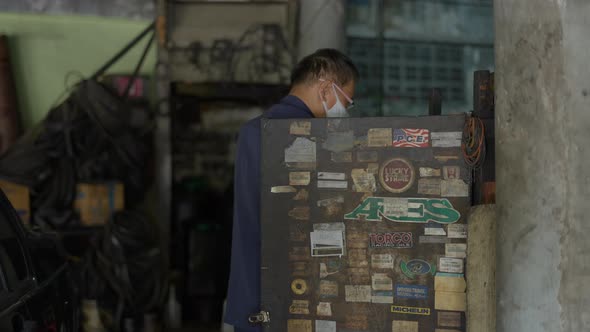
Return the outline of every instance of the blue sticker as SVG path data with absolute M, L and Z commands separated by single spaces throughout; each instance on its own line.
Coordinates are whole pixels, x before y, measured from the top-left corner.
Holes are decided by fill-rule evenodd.
M 395 291 L 395 295 L 397 298 L 418 299 L 422 300 L 428 298 L 428 287 L 420 285 L 410 285 L 396 284 Z

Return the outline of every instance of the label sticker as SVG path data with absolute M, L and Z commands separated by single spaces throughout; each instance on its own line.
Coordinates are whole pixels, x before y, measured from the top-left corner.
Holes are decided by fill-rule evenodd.
M 445 236 L 447 235 L 442 225 L 437 223 L 427 223 L 429 224 L 425 225 L 425 230 L 424 235 L 438 235 Z
M 443 177 L 445 180 L 456 179 L 460 179 L 460 167 L 458 166 L 443 166 Z
M 345 285 L 345 302 L 366 302 L 370 303 L 372 298 L 371 291 L 371 285 Z
M 362 216 L 367 221 L 380 221 L 384 218 L 389 221 L 407 223 L 427 223 L 431 221 L 443 224 L 451 224 L 457 222 L 460 218 L 460 214 L 452 205 L 448 199 L 426 198 L 398 198 L 366 197 L 352 212 L 345 214 L 344 219 L 355 220 L 361 220 Z M 392 206 L 395 201 L 400 210 L 403 210 L 403 205 L 406 201 L 407 213 L 404 214 L 405 210 L 400 213 L 392 214 L 392 209 L 385 210 L 384 203 L 386 201 Z
M 393 257 L 391 254 L 372 254 L 371 257 L 371 264 L 372 268 L 383 269 L 393 269 L 394 264 Z
M 317 320 L 315 322 L 315 332 L 336 332 L 336 323 L 335 321 Z
M 287 332 L 312 332 L 312 321 L 310 320 L 296 319 L 290 319 L 286 322 L 288 323 L 287 330 Z
M 418 322 L 414 321 L 405 321 L 395 320 L 393 321 L 392 322 L 392 332 L 418 332 L 419 330 L 419 326 Z
M 313 141 L 307 138 L 297 137 L 293 143 L 289 147 L 285 149 L 285 163 L 316 163 L 316 142 Z
M 332 162 L 339 163 L 345 163 L 352 162 L 352 152 L 332 152 L 331 157 Z
M 357 153 L 356 151 L 357 157 L 357 161 L 360 162 L 377 162 L 378 160 L 378 155 L 376 151 L 358 151 Z
M 463 264 L 463 259 L 455 258 L 444 257 L 440 257 L 439 260 L 439 271 L 443 272 L 454 273 L 463 273 L 464 263 Z
M 445 236 L 419 236 L 419 243 L 422 244 L 437 244 L 450 243 L 450 239 Z
M 292 303 L 289 308 L 289 313 L 294 314 L 298 314 L 307 315 L 310 313 L 309 308 L 309 301 L 307 300 L 293 300 Z
M 389 304 L 393 304 L 394 297 L 393 296 L 393 292 L 391 291 L 373 291 L 372 294 L 372 303 Z
M 402 193 L 408 190 L 413 184 L 415 176 L 413 168 L 409 161 L 402 158 L 393 158 L 383 164 L 380 169 L 379 176 L 381 184 L 384 188 L 386 190 L 393 193 Z
M 370 173 L 363 169 L 352 169 L 351 174 L 353 181 L 353 189 L 357 192 L 376 192 L 376 182 L 374 174 Z
M 428 287 L 421 285 L 410 285 L 396 284 L 395 293 L 396 298 L 400 298 L 413 299 L 423 300 L 428 299 Z
M 453 327 L 460 328 L 461 326 L 461 314 L 458 312 L 451 312 L 439 311 L 437 315 L 437 320 L 438 326 L 447 327 Z
M 345 173 L 327 172 L 318 172 L 318 179 L 321 180 L 344 180 L 346 179 L 346 175 Z
M 326 280 L 321 280 L 320 283 L 320 297 L 325 298 L 329 298 L 338 297 L 338 283 L 334 281 Z
M 466 311 L 466 293 L 455 292 L 451 292 L 435 291 L 435 310 L 459 311 L 463 311 L 462 312 Z
M 388 216 L 407 217 L 409 212 L 409 199 L 403 198 L 388 198 L 383 198 L 383 215 Z
M 311 122 L 309 121 L 295 121 L 297 122 L 292 122 L 290 126 L 290 134 L 293 135 L 305 135 L 309 136 L 311 132 Z
M 309 185 L 311 177 L 309 172 L 290 172 L 289 175 L 289 185 L 294 186 L 304 186 Z
M 317 204 L 318 207 L 327 207 L 333 205 L 341 204 L 344 203 L 344 197 L 340 195 L 336 196 L 324 199 L 318 201 Z
M 349 252 L 348 257 L 349 266 L 351 267 L 355 267 L 359 268 L 362 267 L 368 267 L 367 253 L 367 249 L 349 249 L 348 252 Z
M 434 282 L 435 291 L 456 292 L 462 293 L 466 291 L 466 283 L 465 279 L 463 275 L 453 276 L 449 276 L 438 273 L 435 277 L 435 284 Z
M 460 330 L 452 329 L 441 329 L 437 328 L 436 327 L 435 332 L 461 332 Z
M 460 179 L 453 179 L 449 180 L 441 180 L 441 196 L 446 197 L 469 197 L 469 188 L 467 183 Z
M 348 187 L 348 181 L 336 181 L 318 180 L 317 183 L 318 188 L 323 188 L 330 189 L 328 188 L 335 189 L 347 189 Z
M 370 245 L 371 248 L 380 248 L 384 247 L 391 248 L 413 248 L 413 238 L 411 232 L 393 232 L 391 233 L 373 233 L 369 235 Z
M 306 293 L 307 291 L 307 283 L 305 280 L 301 279 L 296 279 L 292 281 L 291 285 L 291 289 L 294 294 L 298 295 L 302 295 Z
M 457 147 L 461 147 L 462 137 L 462 132 L 432 132 L 431 137 L 432 147 L 440 147 L 444 148 Z
M 447 257 L 462 258 L 466 258 L 467 252 L 467 244 L 451 243 L 447 243 L 445 246 L 445 256 Z
M 441 170 L 439 169 L 423 167 L 420 167 L 419 170 L 420 177 L 440 177 L 441 175 Z
M 338 260 L 331 260 L 326 263 L 322 262 L 320 264 L 320 279 L 323 279 L 329 276 L 337 273 L 340 272 L 341 266 L 340 261 Z
M 342 152 L 347 151 L 353 149 L 354 145 L 354 135 L 353 131 L 345 131 L 343 132 L 331 132 L 327 134 L 326 141 L 322 145 L 323 149 L 333 152 Z
M 427 316 L 431 314 L 429 313 L 431 312 L 429 308 L 411 307 L 392 305 L 391 308 L 391 312 L 393 313 L 406 314 L 423 315 Z
M 368 318 L 366 315 L 352 314 L 346 316 L 345 321 L 344 328 L 354 331 L 357 331 L 368 330 L 369 325 L 368 322 Z
M 297 189 L 291 186 L 274 186 L 272 187 L 271 188 L 271 193 L 293 193 L 297 191 Z
M 300 189 L 297 193 L 293 198 L 293 200 L 298 201 L 307 201 L 309 196 L 309 191 L 308 193 L 307 189 Z
M 421 148 L 429 146 L 429 130 L 425 129 L 395 129 L 394 132 L 393 146 L 396 147 Z
M 434 158 L 438 161 L 442 163 L 445 163 L 451 160 L 459 160 L 459 156 L 453 155 L 435 155 Z
M 320 316 L 325 316 L 329 317 L 333 315 L 332 314 L 331 303 L 327 302 L 319 302 L 317 306 L 317 315 Z
M 368 130 L 368 147 L 387 147 L 392 145 L 392 128 L 373 128 Z
M 467 225 L 465 224 L 454 224 L 448 226 L 448 237 L 456 239 L 463 238 L 463 239 L 467 238 Z
M 310 267 L 309 262 L 292 262 L 291 265 L 292 275 L 295 277 L 308 277 L 310 274 Z
M 383 273 L 374 273 L 372 277 L 372 289 L 375 290 L 393 290 L 392 282 L 392 278 L 390 278 L 387 274 Z
M 302 226 L 299 222 L 294 224 L 290 224 L 289 226 L 290 240 L 295 242 L 306 241 L 307 239 L 307 234 L 304 229 L 303 224 Z
M 434 275 L 436 271 L 435 266 L 423 260 L 419 259 L 414 259 L 407 262 L 406 263 L 403 259 L 400 263 L 400 268 L 403 274 L 410 279 L 414 279 L 420 276 L 431 274 Z
M 288 212 L 288 216 L 296 220 L 309 220 L 310 208 L 309 206 L 297 206 L 292 209 Z
M 418 192 L 419 194 L 441 196 L 441 180 L 436 178 L 422 178 L 424 179 L 419 179 L 418 184 Z
M 343 232 L 340 230 L 317 230 L 319 231 L 314 230 L 310 234 L 311 252 L 313 257 L 319 257 L 340 256 L 344 255 L 344 247 Z
M 289 260 L 294 261 L 308 260 L 311 257 L 310 252 L 310 248 L 308 247 L 290 247 L 288 257 L 289 255 Z

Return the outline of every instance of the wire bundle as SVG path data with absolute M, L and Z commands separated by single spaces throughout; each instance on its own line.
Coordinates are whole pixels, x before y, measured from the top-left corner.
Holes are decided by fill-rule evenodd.
M 146 182 L 144 174 L 144 166 L 150 151 L 148 123 L 143 123 L 135 127 L 131 121 L 131 110 L 123 100 L 107 87 L 93 80 L 87 80 L 79 83 L 69 97 L 57 107 L 53 108 L 38 127 L 20 140 L 0 158 L 0 177 L 16 183 L 27 185 L 31 189 L 33 219 L 36 224 L 53 228 L 66 227 L 74 218 L 72 207 L 76 192 L 76 184 L 80 182 L 119 181 L 124 183 L 126 191 L 126 202 L 133 204 L 142 198 Z
M 482 120 L 477 117 L 471 116 L 466 120 L 462 136 L 462 148 L 464 159 L 467 165 L 472 168 L 477 169 L 481 167 L 485 159 L 486 150 L 485 145 L 485 127 Z
M 138 213 L 130 211 L 121 211 L 113 214 L 102 233 L 92 240 L 92 249 L 88 252 L 84 269 L 85 281 L 85 298 L 96 299 L 103 308 L 113 308 L 113 330 L 118 331 L 121 327 L 122 317 L 131 317 L 158 309 L 162 303 L 167 289 L 163 256 L 160 247 L 157 226 Z

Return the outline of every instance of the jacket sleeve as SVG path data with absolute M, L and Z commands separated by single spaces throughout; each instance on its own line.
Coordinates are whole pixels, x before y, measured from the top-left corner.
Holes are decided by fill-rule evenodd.
M 241 130 L 238 140 L 235 164 L 234 195 L 234 209 L 230 276 L 229 280 L 225 322 L 238 328 L 242 331 L 261 331 L 261 327 L 252 327 L 248 322 L 248 318 L 251 314 L 256 313 L 260 310 L 260 194 L 260 123 L 257 118 L 245 125 Z

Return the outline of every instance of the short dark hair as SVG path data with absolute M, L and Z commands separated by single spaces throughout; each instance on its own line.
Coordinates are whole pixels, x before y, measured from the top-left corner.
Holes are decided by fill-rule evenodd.
M 326 48 L 320 49 L 313 53 L 303 58 L 294 68 L 291 74 L 291 86 L 309 82 L 322 78 L 331 79 L 341 86 L 345 85 L 351 81 L 358 81 L 359 77 L 358 70 L 350 58 L 338 50 Z

